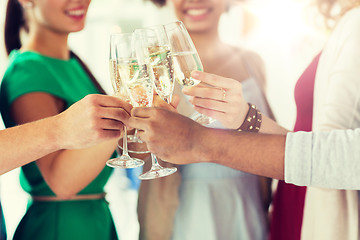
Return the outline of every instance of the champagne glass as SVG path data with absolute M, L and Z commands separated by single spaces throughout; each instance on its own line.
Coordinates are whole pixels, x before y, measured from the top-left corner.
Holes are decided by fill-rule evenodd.
M 149 65 L 149 74 L 153 81 L 155 90 L 158 95 L 165 101 L 170 104 L 174 88 L 174 82 L 172 60 L 168 38 L 163 25 L 158 25 L 142 29 L 138 29 L 137 32 L 143 39 L 144 37 L 143 43 L 146 51 L 144 53 Z
M 127 147 L 127 152 L 130 153 L 141 154 L 145 154 L 150 152 L 147 148 L 146 144 L 137 137 L 137 129 L 134 130 L 136 131 L 132 134 L 127 134 L 127 140 L 126 138 L 127 143 L 124 143 L 124 138 L 120 138 L 118 142 L 118 148 L 122 150 L 123 150 L 123 145 L 125 144 Z M 117 33 L 121 33 L 121 29 L 120 32 L 116 27 Z M 115 57 L 115 55 L 115 48 L 112 49 L 114 50 L 113 53 Z M 113 61 L 115 61 L 115 58 L 114 59 Z
M 131 43 L 132 35 L 124 33 L 115 33 L 110 35 L 110 53 L 109 57 L 110 69 L 110 76 L 115 95 L 128 102 L 130 102 L 129 95 L 126 86 L 126 81 L 125 77 L 129 76 L 120 76 L 118 61 L 117 59 L 118 57 L 116 49 L 121 47 L 122 51 L 122 58 L 131 58 L 131 52 L 122 50 Z M 122 155 L 116 158 L 111 159 L 106 162 L 107 165 L 111 167 L 126 168 L 133 168 L 142 166 L 144 163 L 144 161 L 140 159 L 130 157 L 128 153 L 127 142 L 127 128 L 124 124 L 123 134 L 123 138 Z
M 158 94 L 164 101 L 170 102 L 174 86 L 173 82 L 172 59 L 170 55 L 170 48 L 168 44 L 168 39 L 163 25 L 159 25 L 157 26 L 135 30 L 137 55 L 140 68 L 147 72 L 148 81 L 150 81 Z M 160 165 L 156 156 L 151 152 L 152 165 L 149 171 L 140 175 L 139 178 L 143 180 L 153 179 L 170 175 L 177 171 L 176 167 L 165 168 Z M 152 106 L 152 100 L 148 106 Z
M 150 152 L 147 148 L 146 144 L 139 138 L 137 136 L 137 130 L 136 128 L 133 134 L 127 134 L 127 149 L 128 153 L 143 154 L 149 153 Z M 123 150 L 123 147 L 122 146 L 124 145 L 123 138 L 120 138 L 118 142 L 118 148 L 122 150 Z M 114 32 L 115 33 L 121 33 L 121 28 L 116 26 L 115 25 Z
M 173 56 L 174 76 L 178 83 L 183 86 L 195 86 L 201 82 L 191 77 L 191 72 L 195 70 L 203 71 L 203 67 L 200 59 L 196 49 L 193 43 L 189 34 L 184 25 L 181 21 L 177 21 L 165 25 L 165 29 L 169 39 L 172 58 Z M 191 116 L 191 118 L 201 124 L 206 125 L 210 124 L 216 120 L 212 118 L 197 112 Z

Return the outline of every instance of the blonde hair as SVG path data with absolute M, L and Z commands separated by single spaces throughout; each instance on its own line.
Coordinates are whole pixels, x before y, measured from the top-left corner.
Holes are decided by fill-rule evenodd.
M 324 16 L 326 20 L 327 26 L 330 26 L 340 18 L 347 12 L 353 8 L 359 6 L 360 4 L 360 0 L 317 0 L 317 6 L 319 10 L 320 13 Z

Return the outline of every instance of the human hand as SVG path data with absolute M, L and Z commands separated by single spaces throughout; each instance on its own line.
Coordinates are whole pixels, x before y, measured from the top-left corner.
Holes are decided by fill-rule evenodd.
M 131 112 L 131 116 L 129 120 L 129 125 L 134 128 L 138 128 L 138 136 L 144 141 L 145 141 L 149 150 L 160 158 L 172 163 L 179 164 L 185 164 L 197 161 L 195 156 L 191 156 L 193 147 L 197 145 L 197 137 L 202 136 L 201 132 L 206 128 L 192 120 L 177 113 L 161 108 L 151 107 L 153 108 L 133 108 Z
M 162 99 L 161 97 L 156 94 L 153 99 L 153 105 L 154 107 L 158 107 L 163 108 L 174 112 L 178 112 L 177 111 L 176 109 L 180 101 L 180 97 L 177 95 L 173 95 L 172 98 L 171 103 L 169 104 Z
M 242 87 L 241 83 L 236 80 L 198 71 L 194 71 L 191 76 L 195 79 L 200 80 L 201 83 L 192 87 L 183 87 L 183 93 L 190 96 L 191 96 L 190 101 L 194 106 L 196 111 L 220 121 L 225 128 L 232 129 L 236 129 L 242 125 L 249 108 L 247 102 L 243 99 Z
M 123 125 L 128 123 L 132 106 L 126 102 L 117 97 L 97 94 L 91 94 L 78 101 L 65 111 L 56 116 L 59 140 L 64 149 L 76 149 L 89 147 L 97 144 L 105 140 L 119 138 L 123 129 Z

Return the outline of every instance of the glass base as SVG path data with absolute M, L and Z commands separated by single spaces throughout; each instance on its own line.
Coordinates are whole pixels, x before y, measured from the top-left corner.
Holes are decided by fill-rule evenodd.
M 127 138 L 128 136 L 128 142 L 131 142 L 142 143 L 144 142 L 135 135 L 129 135 L 128 133 Z
M 176 172 L 177 170 L 177 168 L 175 167 L 168 168 L 164 168 L 160 166 L 161 167 L 155 167 L 150 170 L 149 171 L 145 173 L 140 175 L 139 178 L 139 179 L 144 180 L 149 180 L 168 176 Z
M 129 153 L 140 154 L 146 154 L 151 152 L 147 149 L 146 143 L 141 141 L 131 141 L 133 135 L 128 135 L 128 151 Z M 123 147 L 123 138 L 121 138 L 118 142 L 118 148 L 122 150 L 123 150 L 122 145 Z M 138 139 L 137 137 L 136 139 Z M 135 149 L 137 150 L 134 150 Z
M 197 112 L 196 114 L 195 112 L 195 114 L 191 116 L 191 119 L 202 125 L 208 125 L 216 121 L 216 120 L 212 118 L 205 115 L 201 114 Z
M 144 166 L 144 161 L 140 159 L 134 158 L 130 158 L 132 157 L 124 155 L 117 158 L 114 158 L 107 161 L 106 164 L 107 166 L 115 168 L 121 168 L 125 169 L 128 168 L 132 168 L 141 167 L 143 164 Z

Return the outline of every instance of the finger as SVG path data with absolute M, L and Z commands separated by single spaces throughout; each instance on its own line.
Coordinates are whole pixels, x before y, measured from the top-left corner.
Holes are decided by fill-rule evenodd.
M 111 139 L 120 138 L 121 134 L 122 131 L 120 130 L 113 130 L 103 129 L 101 132 L 101 138 L 105 140 Z
M 172 100 L 170 104 L 176 109 L 180 102 L 180 96 L 178 95 L 173 95 Z
M 160 96 L 156 95 L 154 95 L 153 100 L 153 106 L 157 107 L 161 107 L 167 104 Z
M 99 106 L 103 107 L 122 108 L 129 113 L 130 113 L 131 109 L 133 108 L 131 104 L 123 100 L 118 97 L 105 95 L 97 94 L 91 94 L 91 95 L 86 96 L 90 98 L 90 101 L 95 101 Z
M 138 128 L 137 137 L 146 143 L 148 140 L 147 136 L 143 130 L 139 129 Z
M 124 126 L 124 124 L 123 122 L 110 119 L 101 119 L 100 123 L 100 127 L 103 129 L 108 130 L 122 130 Z
M 126 124 L 127 121 L 130 116 L 130 114 L 125 110 L 121 108 L 113 108 L 107 107 L 105 108 L 100 108 L 98 111 L 99 116 L 102 118 L 106 119 L 110 119 L 120 121 Z
M 209 84 L 217 88 L 221 88 L 230 89 L 236 84 L 240 84 L 238 81 L 230 78 L 227 78 L 217 75 L 204 72 L 197 71 L 193 71 L 191 75 L 193 78 L 199 80 L 203 83 Z
M 156 101 L 154 98 L 154 102 L 153 106 L 156 107 L 164 108 L 172 111 L 176 110 L 172 105 L 166 102 L 159 97 L 157 97 Z
M 131 116 L 134 117 L 142 118 L 146 118 L 150 117 L 152 109 L 154 108 L 150 107 L 136 107 L 131 110 Z
M 222 121 L 226 116 L 224 112 L 222 112 L 210 109 L 200 107 L 196 106 L 193 108 L 198 112 L 205 115 L 213 118 L 219 121 Z
M 211 99 L 219 101 L 225 101 L 226 99 L 226 91 L 222 89 L 212 88 L 204 87 L 200 87 L 194 86 L 196 87 L 187 88 L 183 88 L 183 93 L 187 95 L 196 97 L 200 98 L 204 98 Z
M 138 133 L 140 131 L 142 131 L 146 130 L 148 125 L 147 124 L 147 118 L 140 118 L 132 116 L 133 117 L 130 117 L 128 121 L 128 125 L 129 127 L 138 129 Z
M 227 112 L 227 110 L 228 104 L 224 102 L 215 100 L 202 98 L 194 97 L 195 98 L 190 98 L 189 101 L 194 105 L 198 107 L 205 108 L 221 112 Z

